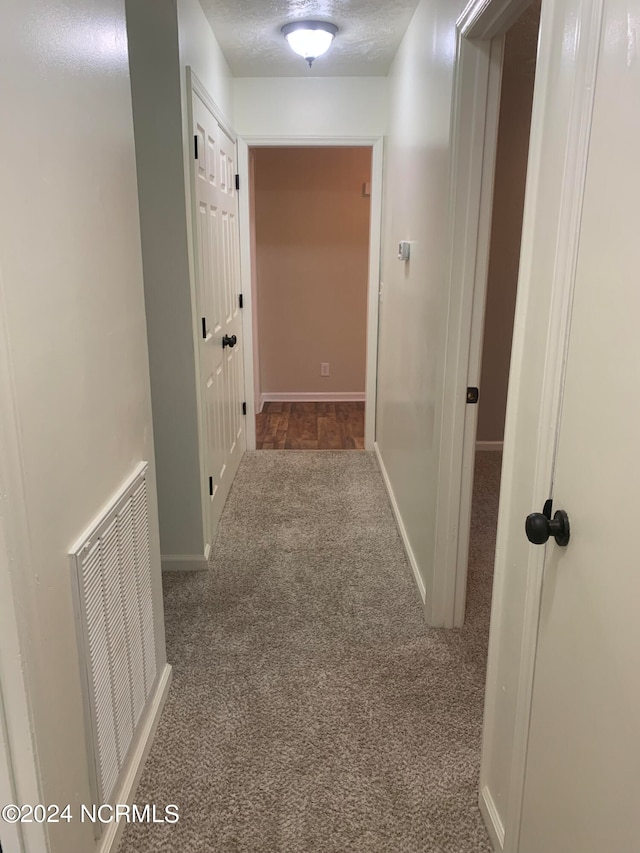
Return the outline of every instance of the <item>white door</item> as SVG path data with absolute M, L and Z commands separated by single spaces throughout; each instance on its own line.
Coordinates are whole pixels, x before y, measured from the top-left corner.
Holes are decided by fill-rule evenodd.
M 640 0 L 607 0 L 597 81 L 561 421 L 553 487 L 554 510 L 567 510 L 571 532 L 568 547 L 560 547 L 550 538 L 546 549 L 519 853 L 633 853 L 640 850 L 640 564 L 638 556 L 640 493 L 640 78 Z
M 212 538 L 246 444 L 243 410 L 243 357 L 239 300 L 240 284 L 235 142 L 225 131 L 197 92 L 193 90 L 194 168 L 194 192 L 197 225 L 195 233 L 198 325 L 197 334 L 200 351 L 200 372 L 205 470 L 203 474 L 203 489 L 210 503 L 208 518 L 208 540 Z

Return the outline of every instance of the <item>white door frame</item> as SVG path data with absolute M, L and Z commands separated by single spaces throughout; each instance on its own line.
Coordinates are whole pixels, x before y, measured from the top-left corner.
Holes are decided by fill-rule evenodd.
M 605 0 L 543 0 L 534 96 L 517 299 L 507 407 L 486 692 L 483 755 L 480 778 L 480 808 L 505 853 L 518 852 L 543 576 L 545 549 L 528 545 L 524 533 L 524 517 L 513 508 L 528 494 L 528 511 L 539 511 L 547 498 L 553 497 L 553 483 L 579 243 Z M 491 788 L 489 757 L 505 748 L 495 708 L 503 695 L 505 672 L 501 668 L 500 653 L 507 645 L 518 650 L 513 740 L 508 751 L 510 775 L 504 821 L 499 818 Z M 526 573 L 521 597 L 507 595 L 515 556 L 528 555 L 518 569 Z M 525 483 L 519 477 L 523 451 L 530 454 L 532 477 Z M 537 440 L 524 448 L 521 436 L 533 433 Z
M 477 407 L 466 404 L 466 387 L 479 385 L 486 295 L 504 34 L 532 0 L 471 0 L 457 24 L 457 55 L 452 124 L 451 232 L 452 236 L 447 341 L 445 363 L 436 538 L 434 561 L 434 594 L 427 613 L 429 624 L 460 628 L 464 621 L 476 434 Z M 568 145 L 574 146 L 566 157 L 576 159 L 581 153 L 576 135 L 590 109 L 564 99 L 562 106 L 571 117 L 571 127 L 567 126 Z M 543 43 L 541 35 L 536 76 L 549 73 L 551 45 Z M 540 153 L 536 148 L 536 132 L 533 121 L 528 170 Z M 590 0 L 577 4 L 576 13 L 590 21 Z M 576 58 L 575 87 L 589 73 Z M 529 193 L 535 185 L 535 175 L 526 181 Z M 521 256 L 519 287 L 525 269 Z M 555 37 L 549 22 L 549 40 Z M 544 111 L 542 104 L 537 109 L 540 118 Z M 527 238 L 523 229 L 523 248 Z
M 553 476 L 579 239 L 604 0 L 543 0 L 533 105 L 512 355 L 506 418 L 487 677 L 479 803 L 496 849 L 516 853 L 518 848 L 544 556 L 544 549 L 529 547 L 524 536 L 524 521 L 512 507 L 525 501 L 532 511 L 541 510 L 544 500 L 553 495 Z M 496 103 L 490 101 L 490 40 L 501 36 L 528 4 L 528 0 L 472 0 L 458 23 L 458 51 L 453 123 L 454 154 L 452 191 L 453 209 L 452 257 L 441 456 L 436 561 L 439 595 L 434 613 L 447 626 L 463 623 L 475 430 L 475 411 L 468 417 L 465 394 L 470 369 L 480 364 L 488 234 L 486 189 L 492 181 L 497 123 Z M 512 692 L 511 735 L 496 710 L 504 698 L 505 680 Z M 497 754 L 502 768 L 502 790 L 493 790 L 492 764 Z M 513 596 L 512 575 L 515 570 L 525 573 L 517 596 Z M 527 436 L 536 435 L 522 464 L 524 424 Z M 500 653 L 508 646 L 513 651 L 506 671 Z M 529 472 L 525 483 L 520 477 L 523 467 Z
M 41 797 L 35 793 L 39 789 L 28 703 L 25 676 L 21 662 L 22 657 L 11 582 L 9 551 L 4 540 L 4 530 L 0 530 L 0 635 L 0 804 L 21 804 L 42 802 Z M 0 820 L 0 835 L 3 845 L 3 853 L 24 853 L 31 850 L 40 852 L 48 849 L 43 825 L 28 826 L 29 835 L 22 831 L 26 825 L 6 823 Z M 0 526 L 4 527 L 4 519 L 0 519 Z M 31 790 L 31 794 L 25 795 L 24 790 Z
M 256 450 L 253 314 L 254 307 L 250 298 L 252 278 L 251 235 L 249 196 L 250 166 L 249 161 L 249 147 L 370 147 L 372 151 L 371 191 L 367 312 L 365 435 L 365 450 L 374 451 L 377 382 L 378 333 L 382 199 L 383 147 L 383 137 L 249 137 L 238 137 L 238 166 L 241 188 L 239 206 L 242 287 L 244 296 L 243 325 L 243 335 L 245 366 L 245 398 L 247 402 L 247 450 Z
M 25 600 L 25 585 L 28 574 L 33 572 L 28 533 L 28 521 L 25 508 L 20 433 L 12 370 L 12 363 L 4 304 L 2 273 L 0 269 L 0 803 L 33 804 L 43 803 L 32 718 L 27 674 L 28 652 L 27 606 Z M 4 853 L 45 853 L 49 848 L 46 825 L 37 823 L 11 824 L 0 821 Z
M 479 385 L 488 267 L 503 58 L 504 34 L 532 1 L 526 0 L 471 0 L 457 23 L 457 53 L 452 114 L 451 241 L 447 344 L 446 348 L 434 567 L 433 595 L 425 616 L 430 624 L 458 628 L 463 624 L 464 616 L 477 413 L 477 407 L 466 403 L 466 387 Z
M 9 578 L 9 559 L 4 540 L 0 544 L 0 621 L 2 627 L 0 637 L 0 648 L 2 656 L 0 660 L 0 804 L 19 803 L 15 784 L 11 745 L 6 713 L 4 693 L 7 693 L 10 701 L 13 689 L 8 682 L 15 681 L 15 670 L 12 676 L 6 669 L 16 662 L 15 654 L 11 654 L 7 661 L 6 646 L 16 648 L 15 614 L 13 607 L 13 597 L 10 589 L 7 590 Z M 24 849 L 21 824 L 8 824 L 0 819 L 0 839 L 3 843 L 3 850 L 23 853 Z M 4 531 L 0 529 L 0 539 L 4 539 Z M 21 691 L 24 697 L 24 684 Z

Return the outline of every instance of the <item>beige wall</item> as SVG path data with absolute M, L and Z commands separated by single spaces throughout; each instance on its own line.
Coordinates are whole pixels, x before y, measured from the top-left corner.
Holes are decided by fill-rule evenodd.
M 534 3 L 506 34 L 501 97 L 488 280 L 478 418 L 477 439 L 483 441 L 502 441 L 503 435 L 519 262 L 524 198 L 540 10 L 540 3 Z
M 363 198 L 362 184 L 370 181 L 371 148 L 255 148 L 255 202 L 258 332 L 261 392 L 364 392 L 370 198 Z M 330 362 L 330 377 L 320 377 L 320 362 Z

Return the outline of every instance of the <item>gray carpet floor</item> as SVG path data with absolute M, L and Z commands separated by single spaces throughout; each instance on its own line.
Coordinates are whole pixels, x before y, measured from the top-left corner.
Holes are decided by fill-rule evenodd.
M 481 729 L 500 454 L 478 453 L 467 621 L 460 632 L 426 628 L 416 587 L 402 547 L 375 458 L 364 452 L 263 451 L 245 455 L 225 509 L 209 572 L 164 574 L 168 658 L 174 667 L 174 679 L 135 801 L 180 807 L 177 825 L 129 824 L 120 847 L 121 853 L 200 853 L 489 853 L 491 848 L 477 805 Z

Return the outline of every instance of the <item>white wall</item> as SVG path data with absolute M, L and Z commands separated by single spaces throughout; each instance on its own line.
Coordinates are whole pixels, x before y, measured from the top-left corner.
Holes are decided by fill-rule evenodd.
M 324 137 L 332 136 L 360 137 L 385 135 L 387 123 L 387 78 L 367 77 L 322 78 L 316 77 L 266 78 L 234 78 L 233 84 L 235 130 L 242 136 L 281 137 L 291 136 Z
M 232 75 L 213 32 L 198 0 L 177 0 L 177 9 L 179 29 L 179 42 L 181 65 L 181 85 L 186 93 L 186 81 L 185 66 L 190 65 L 220 110 L 230 123 L 233 119 Z
M 449 142 L 455 47 L 455 22 L 465 3 L 460 0 L 422 0 L 398 51 L 389 78 L 389 122 L 385 169 L 382 260 L 383 301 L 381 305 L 377 421 L 377 441 L 427 598 L 431 595 L 435 528 L 442 370 L 447 303 L 446 297 L 449 236 Z M 398 241 L 411 240 L 411 259 L 407 264 L 396 259 Z
M 44 803 L 72 804 L 90 801 L 81 686 L 72 600 L 68 550 L 141 459 L 151 461 L 152 540 L 158 667 L 164 666 L 164 651 L 149 382 L 131 104 L 124 9 L 121 0 L 80 0 L 72 5 L 56 0 L 5 0 L 0 31 L 0 99 L 11 120 L 4 123 L 0 141 L 0 270 L 11 359 L 12 388 L 3 387 L 3 402 L 9 395 L 17 415 L 17 437 L 9 463 L 6 485 L 21 517 L 19 491 L 23 489 L 27 528 L 15 525 L 13 552 L 20 568 L 21 629 Z M 92 851 L 95 847 L 91 825 L 75 822 L 49 825 L 52 852 Z M 7 421 L 12 413 L 3 405 L 0 419 Z
M 187 89 L 186 69 L 189 65 L 227 117 L 232 111 L 230 73 L 217 42 L 197 0 L 126 0 L 135 128 L 146 305 L 148 324 L 154 430 L 157 457 L 161 544 L 163 558 L 188 557 L 202 560 L 207 543 L 202 494 L 204 480 L 201 462 L 197 348 L 199 337 L 199 321 L 195 314 L 191 228 L 192 222 L 189 172 L 193 135 L 188 123 L 190 93 Z
M 202 554 L 204 537 L 199 484 L 201 480 L 195 358 L 194 354 L 183 156 L 183 141 L 177 13 L 175 0 L 126 0 L 128 34 L 137 165 L 153 415 L 157 467 L 161 554 Z

